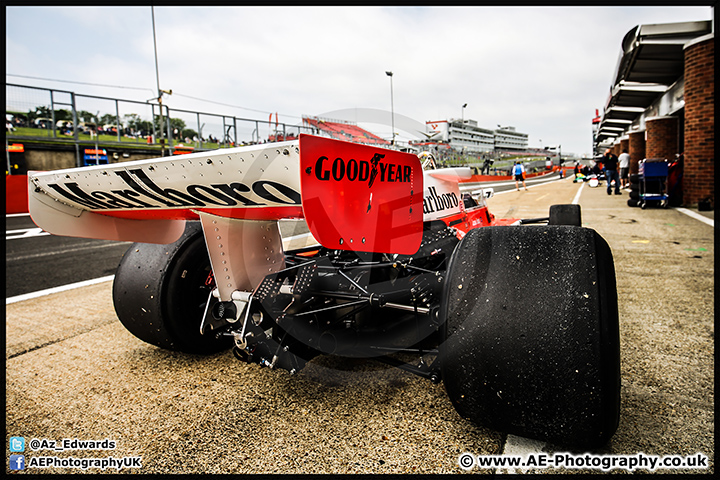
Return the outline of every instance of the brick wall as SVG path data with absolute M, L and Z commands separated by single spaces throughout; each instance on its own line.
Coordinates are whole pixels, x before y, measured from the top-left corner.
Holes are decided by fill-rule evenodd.
M 645 158 L 646 146 L 645 136 L 646 132 L 644 131 L 639 131 L 631 132 L 628 139 L 630 159 L 630 174 L 638 174 L 639 170 L 639 162 Z
M 685 88 L 684 92 L 685 108 L 683 188 L 683 197 L 686 205 L 696 205 L 698 201 L 710 198 L 714 207 L 714 165 L 715 161 L 714 140 L 714 38 L 690 46 L 685 49 Z
M 624 151 L 628 151 L 629 154 L 629 140 L 628 136 L 624 136 L 617 145 L 616 148 L 616 155 L 619 157 L 623 152 Z
M 675 160 L 678 149 L 678 119 L 675 117 L 656 117 L 646 119 L 646 130 L 647 134 L 646 147 L 646 158 L 651 159 L 665 159 L 671 162 Z
M 624 150 L 628 150 L 629 153 L 629 138 L 622 138 L 618 147 L 618 155 L 622 153 Z

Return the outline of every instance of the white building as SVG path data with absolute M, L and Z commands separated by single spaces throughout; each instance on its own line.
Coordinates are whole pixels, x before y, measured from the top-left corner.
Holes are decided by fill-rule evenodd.
M 517 132 L 515 127 L 510 126 L 500 127 L 495 130 L 495 149 L 524 150 L 528 148 L 528 134 Z
M 528 134 L 516 132 L 514 127 L 501 127 L 497 129 L 482 128 L 477 125 L 477 121 L 469 119 L 464 120 L 452 118 L 448 120 L 430 121 L 426 122 L 426 134 L 428 142 L 436 142 L 448 144 L 453 149 L 467 153 L 485 153 L 508 149 L 515 150 L 528 148 Z

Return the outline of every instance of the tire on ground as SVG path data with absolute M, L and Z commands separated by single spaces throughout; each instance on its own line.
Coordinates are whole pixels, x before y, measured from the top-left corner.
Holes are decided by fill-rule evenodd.
M 549 213 L 549 225 L 566 225 L 581 226 L 581 209 L 580 205 L 572 204 L 561 204 L 550 206 Z
M 609 246 L 594 230 L 570 226 L 501 227 L 472 229 L 455 249 L 447 273 L 441 314 L 444 318 L 446 339 L 440 349 L 442 377 L 452 404 L 461 415 L 477 423 L 497 430 L 567 446 L 593 447 L 605 444 L 616 430 L 619 420 L 620 366 L 617 297 L 613 259 Z
M 134 243 L 126 252 L 117 270 L 113 286 L 113 297 L 116 312 L 121 322 L 133 335 L 146 342 L 161 348 L 189 353 L 213 353 L 232 347 L 232 341 L 225 338 L 218 340 L 211 334 L 200 335 L 200 327 L 206 303 L 215 285 L 202 231 L 199 222 L 187 222 L 186 229 L 178 241 L 168 245 Z

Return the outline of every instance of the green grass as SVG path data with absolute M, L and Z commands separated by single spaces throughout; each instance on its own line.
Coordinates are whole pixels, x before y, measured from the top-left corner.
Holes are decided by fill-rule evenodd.
M 19 127 L 13 132 L 6 132 L 7 141 L 17 143 L 39 141 L 48 141 L 64 143 L 74 143 L 74 139 L 72 135 L 65 135 L 57 131 L 55 137 L 52 130 L 26 127 Z M 121 136 L 120 143 L 124 147 L 137 147 L 157 149 L 161 148 L 159 143 L 148 144 L 146 138 L 133 138 Z M 97 139 L 98 146 L 104 148 L 111 147 L 115 148 L 119 147 L 117 135 L 100 134 Z M 88 134 L 78 133 L 78 142 L 85 145 L 95 145 L 96 139 Z M 217 143 L 203 142 L 202 147 L 203 150 L 209 150 L 221 148 L 225 146 Z M 188 143 L 175 141 L 171 146 L 180 144 L 199 148 L 199 142 L 192 142 Z

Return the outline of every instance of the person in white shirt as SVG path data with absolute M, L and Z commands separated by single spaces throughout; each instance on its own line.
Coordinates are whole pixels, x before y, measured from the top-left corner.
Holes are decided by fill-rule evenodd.
M 621 188 L 625 189 L 629 189 L 629 183 L 628 179 L 630 156 L 625 148 L 618 158 L 619 163 Z

